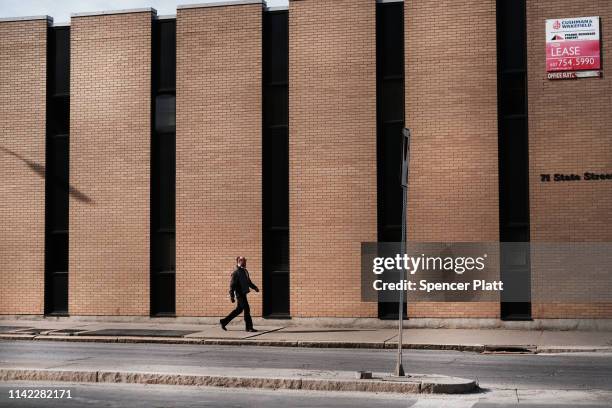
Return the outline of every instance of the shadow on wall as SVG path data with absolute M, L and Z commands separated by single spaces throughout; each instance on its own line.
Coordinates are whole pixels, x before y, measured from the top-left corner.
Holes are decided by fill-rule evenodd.
M 7 148 L 0 146 L 0 150 L 18 159 L 27 165 L 33 171 L 41 177 L 44 178 L 46 177 L 46 171 L 45 167 L 39 164 L 27 159 L 23 157 L 17 153 Z M 73 197 L 82 202 L 90 204 L 94 203 L 92 199 L 85 194 L 81 192 L 73 186 L 69 186 L 69 194 Z

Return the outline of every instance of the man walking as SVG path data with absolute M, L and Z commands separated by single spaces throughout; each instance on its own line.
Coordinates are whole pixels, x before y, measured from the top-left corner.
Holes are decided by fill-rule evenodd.
M 237 306 L 228 316 L 220 320 L 220 325 L 223 330 L 227 330 L 226 325 L 230 323 L 234 318 L 244 311 L 244 319 L 247 332 L 258 332 L 253 327 L 252 319 L 250 313 L 250 309 L 247 298 L 247 294 L 249 293 L 251 287 L 255 292 L 259 292 L 258 288 L 250 279 L 248 271 L 246 268 L 246 258 L 241 256 L 236 258 L 236 268 L 231 276 L 229 293 L 230 293 L 231 302 L 234 303 L 237 299 Z

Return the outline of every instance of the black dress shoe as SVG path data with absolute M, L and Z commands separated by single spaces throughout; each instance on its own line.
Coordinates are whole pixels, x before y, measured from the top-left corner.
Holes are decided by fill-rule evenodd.
M 226 326 L 223 322 L 223 320 L 220 320 L 219 322 L 221 326 L 222 330 L 227 331 Z
M 257 332 L 259 331 L 253 328 L 245 330 L 248 332 Z

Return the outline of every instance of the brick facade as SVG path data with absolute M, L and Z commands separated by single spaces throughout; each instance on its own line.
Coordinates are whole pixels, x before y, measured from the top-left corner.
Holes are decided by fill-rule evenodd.
M 151 34 L 152 12 L 73 17 L 71 27 L 70 185 L 80 193 L 71 195 L 69 217 L 69 312 L 73 315 L 149 315 L 149 218 L 150 150 Z
M 496 0 L 472 0 L 445 5 L 437 1 L 406 0 L 405 5 L 405 76 L 406 126 L 413 130 L 408 207 L 408 239 L 417 242 L 499 242 L 497 90 Z M 500 304 L 452 303 L 436 304 L 423 302 L 409 305 L 409 317 L 498 317 Z
M 0 22 L 0 175 L 0 264 L 0 314 L 42 314 L 44 301 L 45 190 L 46 59 L 47 39 L 47 19 L 40 20 Z
M 246 255 L 252 280 L 261 285 L 262 224 L 261 219 L 262 61 L 261 52 L 262 30 L 262 4 L 239 5 L 179 9 L 177 15 L 177 45 L 176 188 L 176 315 L 181 316 L 216 316 L 226 314 L 232 308 L 228 294 L 229 279 L 238 255 Z M 261 315 L 261 295 L 253 295 L 250 300 L 253 315 Z
M 531 232 L 531 242 L 612 242 L 612 189 L 609 181 L 544 183 L 540 182 L 540 174 L 554 173 L 582 175 L 585 171 L 610 173 L 612 164 L 612 99 L 612 79 L 605 73 L 611 49 L 612 35 L 608 26 L 612 20 L 612 2 L 527 0 L 529 132 Z M 586 17 L 584 16 L 600 16 L 602 25 L 601 33 L 603 78 L 559 81 L 547 80 L 545 58 L 545 20 L 555 18 Z M 537 290 L 534 294 L 533 318 L 574 317 L 610 318 L 612 314 L 612 304 L 558 303 L 539 303 Z M 532 268 L 532 277 L 535 282 L 544 274 L 549 272 Z M 590 282 L 594 290 L 600 282 Z M 547 280 L 547 284 L 553 284 L 553 280 Z M 544 289 L 551 290 L 548 285 Z
M 377 179 L 376 0 L 290 0 L 289 5 L 289 168 L 290 310 L 293 317 L 377 317 L 377 304 L 360 302 L 360 243 L 377 240 Z M 178 7 L 176 24 L 176 316 L 220 316 L 229 312 L 228 283 L 236 255 L 247 256 L 253 281 L 262 284 L 262 4 L 255 1 L 221 6 Z M 73 315 L 150 316 L 151 37 L 153 10 L 74 16 L 71 25 L 69 272 L 69 313 Z M 496 0 L 451 2 L 405 0 L 405 117 L 413 135 L 409 193 L 408 238 L 418 242 L 495 242 L 500 240 L 499 216 Z M 612 39 L 606 26 L 612 19 L 612 4 L 607 2 L 527 0 L 530 226 L 532 242 L 611 242 L 612 238 L 612 190 L 608 181 L 593 182 L 541 183 L 540 174 L 611 173 L 612 84 L 609 77 L 552 82 L 545 77 L 545 19 L 599 15 L 602 22 L 602 57 L 605 71 Z M 45 198 L 45 142 L 47 19 L 0 21 L 0 198 L 0 314 L 44 314 Z M 575 293 L 580 301 L 551 300 L 555 268 L 544 270 L 532 252 L 532 314 L 534 318 L 611 318 L 612 304 L 588 302 L 589 288 L 600 289 L 602 281 L 588 281 Z M 500 303 L 409 302 L 408 311 L 411 318 L 500 318 Z M 262 314 L 261 295 L 250 296 L 253 316 Z M 557 291 L 572 286 L 566 281 L 558 284 Z
M 540 174 L 547 173 L 581 174 L 586 171 L 606 173 L 610 171 L 612 150 L 610 129 L 612 125 L 612 102 L 609 97 L 612 90 L 612 79 L 605 75 L 599 79 L 587 79 L 572 81 L 551 81 L 546 78 L 544 26 L 546 19 L 597 15 L 601 17 L 602 25 L 612 20 L 612 4 L 607 2 L 538 1 L 528 0 L 528 67 L 530 159 L 530 194 L 532 223 L 531 236 L 533 242 L 547 241 L 551 242 L 591 241 L 607 242 L 612 241 L 612 192 L 606 182 L 556 183 L 545 184 L 540 182 Z M 601 39 L 604 69 L 611 49 L 612 35 L 605 27 L 601 31 Z
M 291 312 L 296 316 L 376 317 L 376 304 L 360 303 L 360 242 L 375 242 L 377 237 L 376 146 L 376 61 L 375 2 L 368 0 L 303 0 L 290 2 L 289 13 L 290 34 L 289 127 L 290 220 Z

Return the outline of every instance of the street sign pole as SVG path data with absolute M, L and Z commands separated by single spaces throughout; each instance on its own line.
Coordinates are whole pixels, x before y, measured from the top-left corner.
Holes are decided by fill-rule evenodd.
M 403 201 L 402 204 L 401 246 L 400 250 L 402 259 L 406 252 L 406 241 L 407 233 L 406 229 L 407 211 L 408 177 L 409 171 L 410 145 L 411 131 L 405 127 L 402 132 L 402 174 L 401 181 Z M 399 321 L 398 352 L 397 363 L 395 373 L 396 376 L 405 376 L 402 360 L 403 334 L 403 316 L 404 290 L 401 289 L 399 299 Z M 402 284 L 405 278 L 405 268 L 401 267 L 400 278 Z

